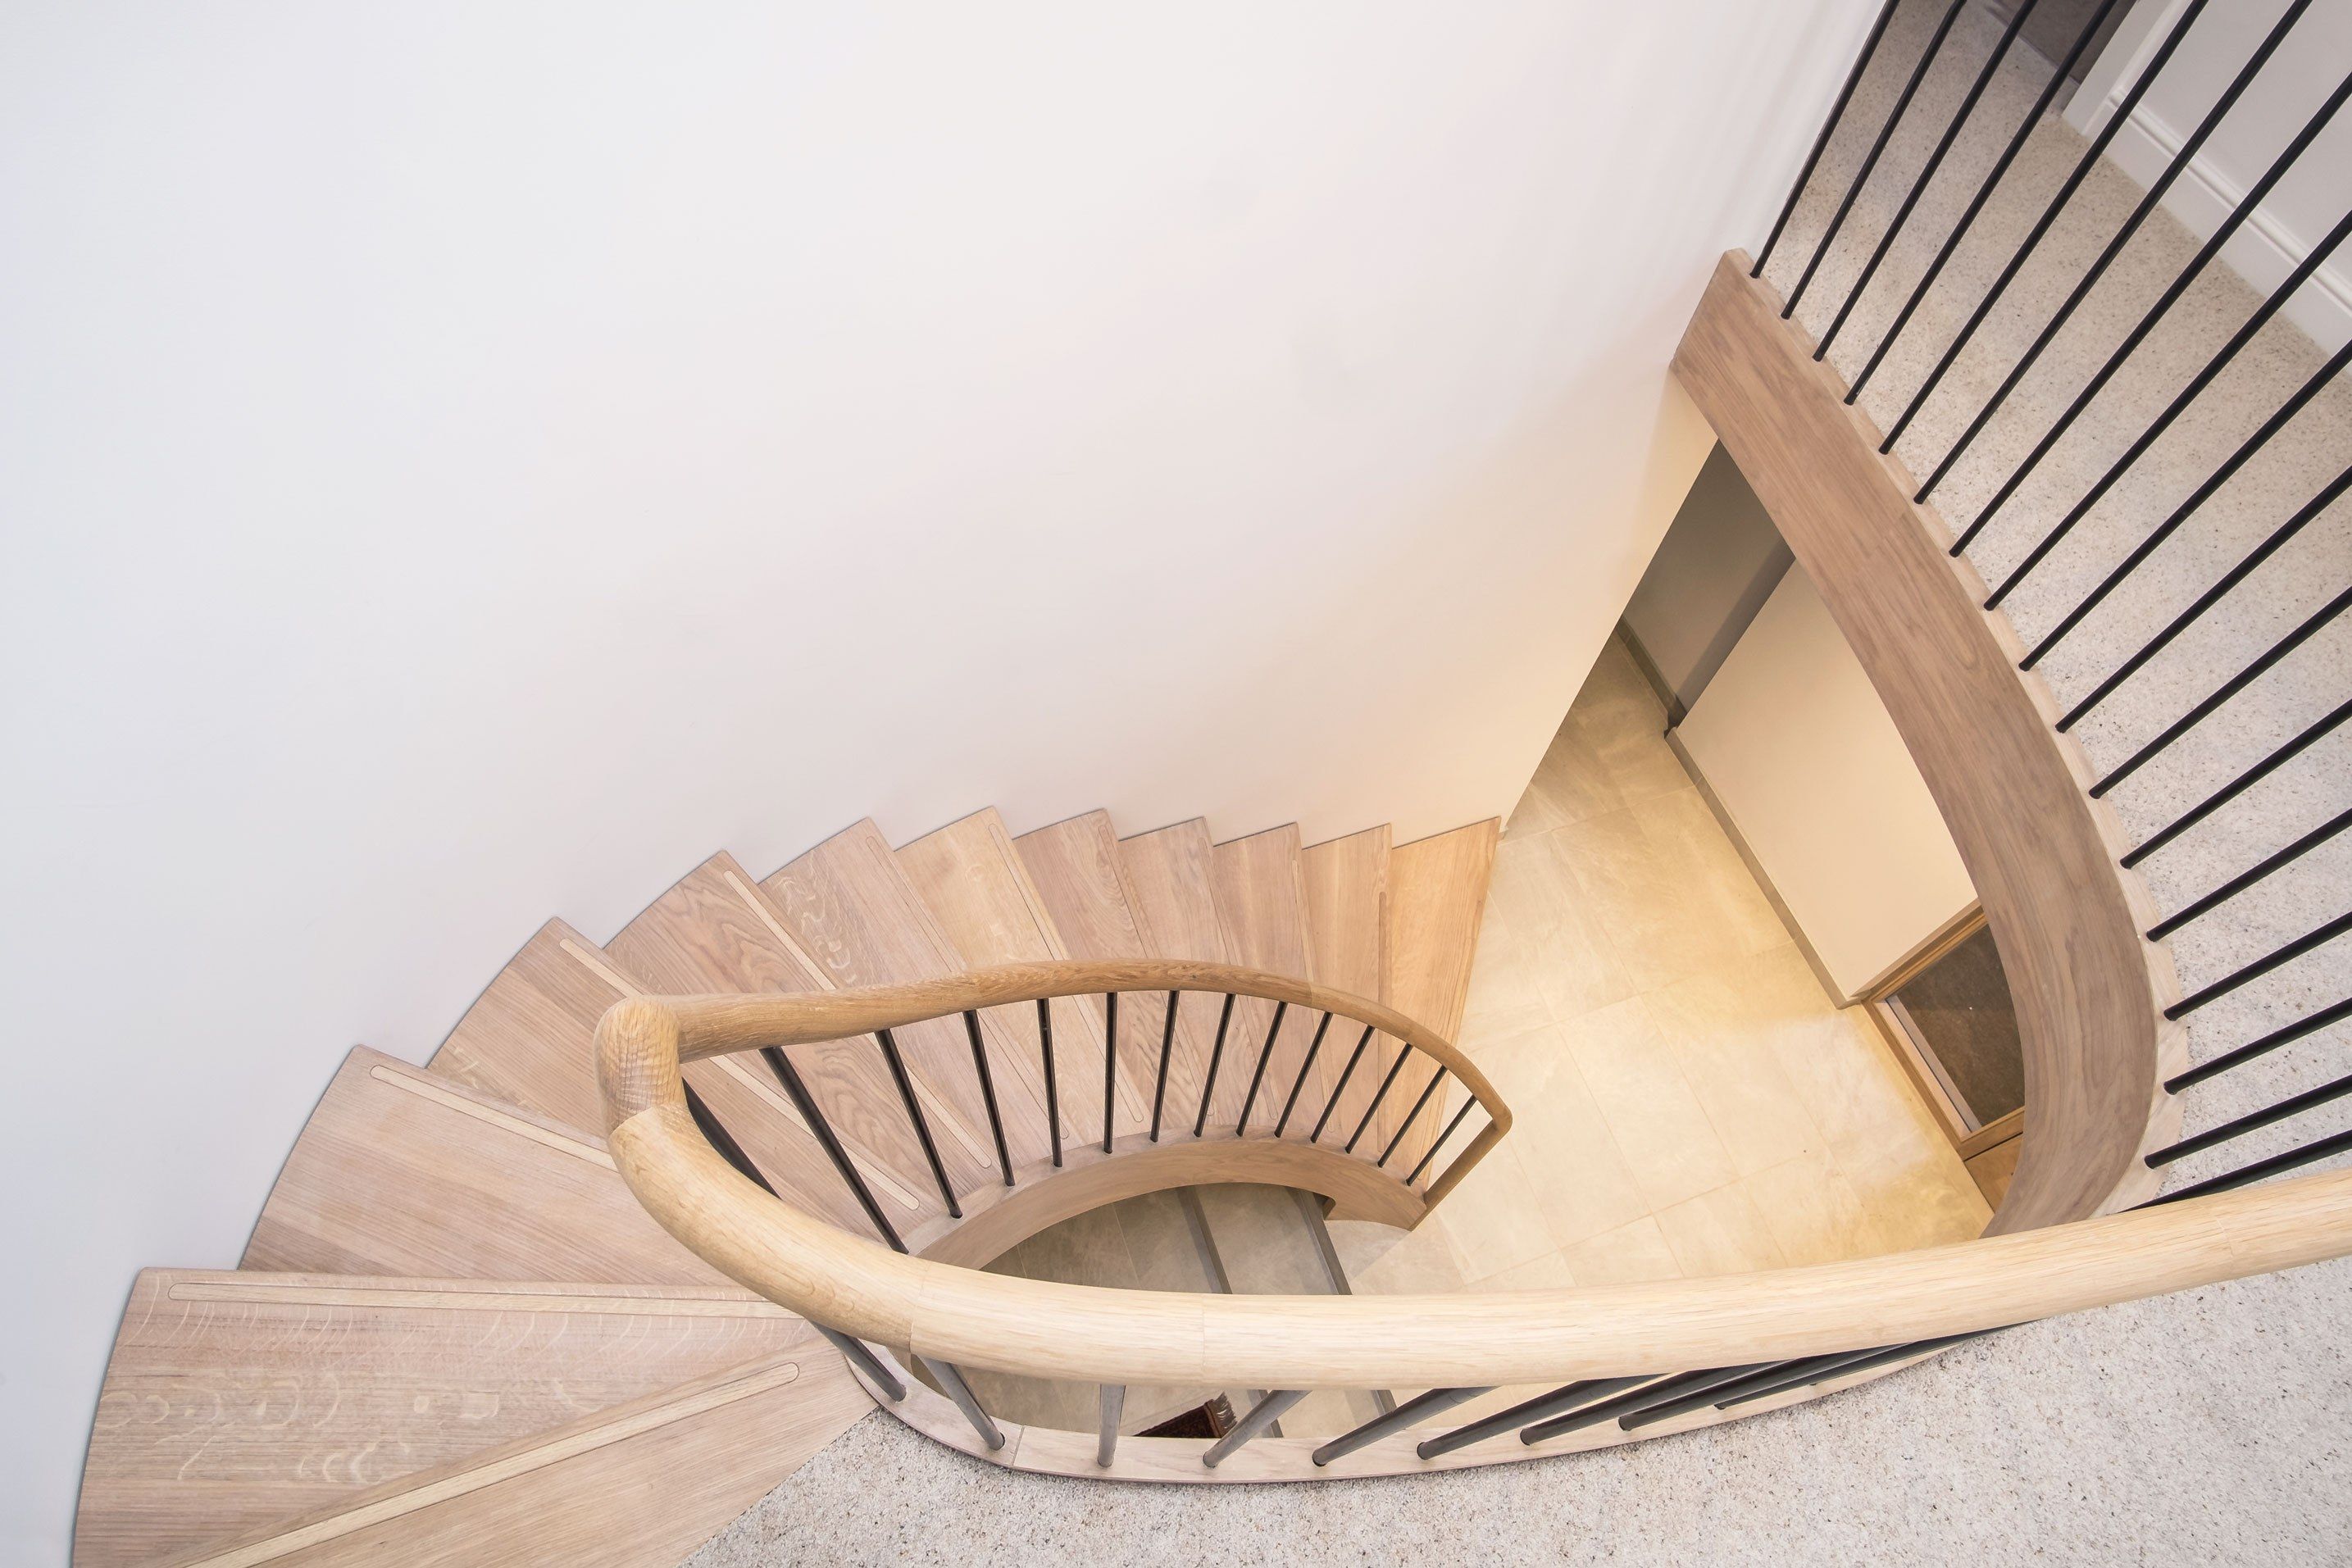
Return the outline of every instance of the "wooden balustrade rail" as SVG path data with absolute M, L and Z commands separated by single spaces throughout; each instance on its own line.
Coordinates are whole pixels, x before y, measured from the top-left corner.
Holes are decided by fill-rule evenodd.
M 1496 1119 L 1465 1161 L 1507 1128 L 1507 1110 L 1453 1046 L 1377 1005 L 1285 978 L 1208 964 L 1056 964 L 1010 967 L 920 985 L 806 997 L 639 998 L 618 1003 L 599 1025 L 599 1065 L 613 1157 L 641 1203 L 677 1239 L 732 1279 L 819 1323 L 921 1356 L 1025 1375 L 1118 1384 L 1215 1382 L 1267 1388 L 1502 1385 L 1657 1372 L 1829 1353 L 1991 1328 L 2352 1253 L 2352 1172 L 2336 1172 L 2125 1214 L 1894 1256 L 1748 1274 L 1581 1290 L 1491 1294 L 1322 1297 L 1196 1295 L 1062 1285 L 999 1276 L 898 1254 L 790 1207 L 736 1173 L 705 1141 L 685 1105 L 679 1061 L 769 1045 L 829 1039 L 978 1006 L 1118 988 L 1230 990 L 1331 1009 L 1377 1024 L 1458 1072 Z

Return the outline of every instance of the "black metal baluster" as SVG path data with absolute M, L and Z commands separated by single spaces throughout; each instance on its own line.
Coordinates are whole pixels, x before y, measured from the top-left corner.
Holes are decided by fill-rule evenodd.
M 2178 1142 L 2146 1156 L 2146 1164 L 2156 1168 L 2351 1094 L 2352 1075 L 2346 1075 L 2309 1091 L 2277 1103 Z
M 1750 277 L 1760 277 L 1868 65 L 1902 0 L 1885 0 L 1872 28 L 1808 154 L 1786 201 L 1753 264 Z
M 1401 1041 L 1396 1058 L 1380 1083 L 1371 1101 L 1353 1133 L 1343 1146 L 1343 1153 L 1351 1153 L 1372 1121 L 1386 1095 L 1412 1053 L 1411 1047 Z
M 2348 75 L 2157 300 L 1985 505 L 1954 546 L 1963 549 L 1981 530 L 2075 422 L 2150 332 L 2260 206 L 2264 198 L 2352 94 L 2352 77 Z
M 2340 370 L 2352 361 L 2352 343 L 2347 343 L 2309 379 L 2191 493 L 2032 648 L 2020 665 L 2029 670 L 2212 496 L 2326 386 Z M 2035 548 L 2007 576 L 1984 602 L 1985 609 L 1995 609 L 2040 563 L 2056 535 Z
M 1204 1452 L 1202 1461 L 1205 1467 L 1213 1469 L 1234 1452 L 1261 1434 L 1310 1391 L 1304 1389 L 1268 1391 L 1234 1426 Z
M 2206 142 L 2310 4 L 2310 0 L 2294 0 L 2286 15 L 2267 36 L 2185 141 L 2095 260 L 2086 269 L 2064 300 L 1915 495 L 1914 502 L 1925 502 L 2033 366 L 2127 243 L 2160 204 L 2164 195 L 2191 164 Z M 2179 295 L 2169 289 L 2150 316 L 2160 315 Z M 2202 257 L 2176 284 L 2181 290 L 2203 262 Z
M 1466 1099 L 1405 1178 L 1405 1185 L 1411 1186 L 1416 1182 L 1432 1162 L 1439 1150 L 1457 1129 L 1468 1113 L 1477 1103 L 1475 1097 Z
M 690 1084 L 680 1082 L 690 1117 L 715 1150 L 735 1170 L 772 1197 L 778 1196 L 773 1186 L 750 1158 L 740 1144 L 718 1119 Z
M 2352 1149 L 2352 1130 L 2347 1130 L 2313 1143 L 2135 1206 L 2139 1208 L 2152 1207 L 2234 1189 Z
M 1921 83 L 1927 73 L 1957 17 L 1969 0 L 1951 0 L 1928 43 L 1896 99 L 1895 104 L 1780 312 L 1781 319 L 1789 319 L 1821 266 Z
M 2352 998 L 2347 998 L 2171 1078 L 2164 1084 L 2168 1092 L 2177 1093 L 2343 1019 L 2352 1017 Z
M 2122 865 L 2129 869 L 2295 756 L 2352 717 L 2352 700 L 2331 711 L 2120 858 Z
M 761 1047 L 761 1054 L 782 1083 L 802 1118 L 882 1239 L 897 1252 L 908 1250 L 806 1088 L 783 1051 L 776 1046 Z
M 2096 135 L 2027 235 L 1880 444 L 1880 453 L 1889 452 L 1937 387 L 2075 193 L 2099 162 L 2110 141 L 2130 120 L 2140 100 L 2164 69 L 2173 53 L 2203 11 L 2207 0 L 2189 0 L 2189 6 L 2158 50 L 2147 69 L 2138 76 L 2105 125 Z
M 1330 1024 L 1333 1014 L 1327 1010 L 1323 1014 L 1311 1040 L 1297 1076 L 1285 1103 L 1273 1134 L 1277 1139 L 1283 1134 Z
M 2352 912 L 2346 912 L 2258 960 L 2252 962 L 2164 1009 L 2166 1018 L 2175 1020 L 2346 933 L 2352 930 Z
M 1193 1131 L 1196 1138 L 1202 1134 L 1236 998 L 1229 992 L 1225 997 L 1215 1034 L 1211 1059 L 1202 1092 Z
M 2053 70 L 2038 99 L 2016 129 L 2001 154 L 1979 186 L 1964 212 L 1843 400 L 1848 405 L 1853 404 L 1896 341 L 1990 198 L 1992 193 L 2029 140 L 2061 89 L 2068 85 L 2075 64 L 2119 0 L 2105 0 L 2085 25 L 2063 62 Z
M 1376 1166 L 1384 1167 L 1387 1161 L 1407 1134 L 1417 1118 L 1447 1077 L 1449 1070 L 1442 1063 L 1436 1070 L 1376 1162 Z
M 1633 1376 L 1579 1381 L 1421 1442 L 1415 1449 L 1418 1457 L 1426 1461 L 1538 1421 L 1605 1399 L 1618 1393 L 1654 1381 L 1654 1374 Z
M 2087 791 L 2095 799 L 2100 798 L 2288 654 L 2352 604 L 2352 589 L 2347 589 L 2239 673 L 2124 762 L 2095 782 Z
M 1337 1108 L 1342 1094 L 1358 1064 L 1363 1056 L 1375 1031 L 1374 1026 L 1367 1024 L 1350 1054 L 1337 1084 L 1308 1139 L 1310 1143 L 1318 1142 L 1323 1130 Z
M 948 1363 L 929 1358 L 919 1358 L 931 1372 L 941 1386 L 982 1438 L 986 1448 L 992 1451 L 1003 1447 L 1006 1438 L 989 1416 L 958 1368 Z
M 1917 174 L 1898 210 L 1853 285 L 1840 308 L 1816 345 L 1811 357 L 1817 361 L 1823 359 L 1901 232 L 2001 63 L 2022 26 L 2037 5 L 2039 0 L 2025 0 L 2016 8 L 1996 45 L 1979 70 L 1933 152 Z
M 950 1217 L 961 1218 L 962 1213 L 928 1125 L 891 1031 L 886 1028 L 876 1031 L 887 1064 L 919 1140 L 919 1145 L 936 1181 Z
M 991 1126 L 1003 1183 L 1008 1187 L 1015 1185 L 1003 1126 L 976 1010 L 965 1009 L 963 1017 L 975 1068 Z
M 2123 664 L 2062 716 L 2054 727 L 2063 734 L 2226 595 L 2272 555 L 2327 508 L 2352 483 L 2352 467 L 2347 467 L 2331 483 Z
M 729 1165 L 773 1197 L 780 1195 L 757 1166 L 690 1085 L 682 1084 L 689 1114 L 712 1146 Z M 812 1326 L 894 1403 L 905 1399 L 904 1383 L 863 1342 L 824 1324 L 812 1322 Z
M 2146 932 L 2150 940 L 2158 940 L 2303 856 L 2352 825 L 2352 809 L 2347 810 L 2162 921 Z
M 1431 1389 L 1319 1446 L 1311 1455 L 1312 1462 L 1319 1468 L 1392 1434 L 1411 1427 L 1425 1417 L 1439 1414 L 1492 1391 L 1492 1385 L 1487 1386 Z
M 1114 1459 L 1127 1386 L 1116 1384 L 1100 1384 L 1098 1387 L 1098 1407 L 1097 1466 L 1108 1469 Z
M 1059 1117 L 1057 1080 L 1055 1058 L 1049 1000 L 1041 997 L 1036 1002 L 1039 1032 L 1051 1145 L 1052 1166 L 1058 1169 L 1063 1166 L 1063 1138 Z
M 1172 1039 L 1176 1024 L 1180 993 L 1172 989 L 1168 992 L 1161 1048 L 1157 1071 L 1150 1136 L 1151 1142 L 1159 1142 L 1172 1051 Z
M 1565 1434 L 1612 1420 L 1622 1421 L 1682 1396 L 1718 1389 L 1769 1367 L 1770 1362 L 1695 1371 L 1670 1376 L 1601 1403 L 1587 1405 L 1581 1409 L 1527 1427 L 1520 1434 L 1523 1444 L 1534 1445 Z
M 1107 991 L 1106 995 L 1107 1030 L 1106 1068 L 1101 1151 L 1107 1155 L 1112 1153 L 1115 1129 L 1114 1119 L 1118 1052 L 1118 991 Z
M 1236 1137 L 1244 1134 L 1270 1059 L 1270 1055 L 1286 1014 L 1287 1003 L 1278 1001 L 1255 1067 L 1236 1127 Z
M 1784 1375 L 1772 1377 L 1770 1368 L 1742 1383 L 1741 1391 L 1729 1397 L 1721 1397 L 1727 1390 L 1717 1389 L 1718 1408 L 1731 1408 L 1811 1384 L 1870 1370 L 1993 1334 L 2000 1330 L 1987 1329 L 1873 1350 L 1810 1358 L 1780 1364 Z
M 2036 560 L 2066 536 L 2245 347 L 2347 238 L 2352 236 L 2352 214 L 2347 214 L 2298 265 L 2159 413 L 2029 555 Z M 1959 555 L 1974 535 L 1965 532 L 1949 549 L 1951 555 Z

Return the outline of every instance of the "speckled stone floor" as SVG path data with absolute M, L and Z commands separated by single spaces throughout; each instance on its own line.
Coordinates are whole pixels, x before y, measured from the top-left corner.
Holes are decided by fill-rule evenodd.
M 940 1448 L 877 1415 L 860 1423 L 704 1549 L 697 1563 L 959 1562 L 1004 1552 L 1029 1562 L 1832 1562 L 2326 1563 L 2352 1557 L 2352 1268 L 2339 1263 L 2030 1326 L 1813 1405 L 1684 1436 L 1562 1458 L 1425 1479 L 1291 1488 L 1139 1488 L 1010 1475 Z M 2060 699 L 2072 703 L 2315 493 L 2352 452 L 2352 392 L 2328 389 L 2044 662 Z M 2008 612 L 2029 642 L 2044 632 L 2322 361 L 2307 339 L 2274 323 L 2012 595 Z M 2336 505 L 2084 721 L 2079 733 L 2095 766 L 2113 767 L 2352 579 L 2352 502 Z M 1969 553 L 1989 580 L 2009 571 L 2254 307 L 2256 293 L 2218 267 L 2190 288 L 2085 417 L 2009 500 Z M 1944 516 L 1966 523 L 2198 247 L 2162 214 L 2150 222 L 1936 494 Z M 2339 620 L 2114 792 L 2133 833 L 2145 837 L 2346 695 L 2352 626 Z M 2140 196 L 2137 186 L 2101 166 L 1896 449 L 1916 473 L 1932 468 Z M 1893 420 L 2080 153 L 2083 140 L 2055 120 L 2043 123 L 1862 401 L 1883 427 Z M 2352 802 L 2352 736 L 2338 732 L 2148 861 L 2144 869 L 2160 905 L 2178 909 Z M 2047 77 L 2028 55 L 2005 67 L 1831 350 L 1851 379 Z M 1999 28 L 1971 6 L 1807 293 L 1797 319 L 1817 334 L 1835 313 Z M 2181 930 L 2172 946 L 2186 986 L 2194 989 L 2346 908 L 2352 846 L 2341 840 Z M 1921 0 L 1906 5 L 1767 275 L 1785 291 L 1793 283 L 1943 6 Z M 2192 1016 L 2191 1056 L 2204 1060 L 2352 991 L 2352 940 L 2337 940 Z M 2325 1082 L 2344 1071 L 2348 1030 L 2338 1025 L 2189 1092 L 2185 1115 L 2197 1130 Z M 2315 1112 L 2179 1165 L 2173 1179 L 2194 1179 L 2352 1125 L 2352 1107 Z

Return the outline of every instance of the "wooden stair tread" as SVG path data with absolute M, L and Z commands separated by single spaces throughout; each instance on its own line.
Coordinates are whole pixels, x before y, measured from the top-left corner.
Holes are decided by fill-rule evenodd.
M 1108 813 L 1097 810 L 1036 830 L 1015 840 L 1016 848 L 1070 957 L 1082 960 L 1116 961 L 1157 956 L 1138 914 L 1139 900 L 1127 882 L 1120 846 Z M 1190 1127 L 1210 1049 L 1216 1004 L 1196 996 L 1180 1005 L 1175 1033 L 1171 1040 L 1162 1128 Z M 1165 1033 L 1165 1013 L 1144 1002 L 1138 1016 L 1122 1016 L 1122 1071 L 1141 1046 L 1143 1097 L 1158 1098 L 1158 1048 Z
M 792 934 L 835 988 L 918 982 L 958 974 L 965 967 L 874 823 L 866 819 L 825 840 L 761 883 Z M 993 1144 L 964 1022 L 950 1017 L 908 1026 L 893 1032 L 911 1069 L 925 1073 L 957 1109 L 956 1137 L 933 1127 L 943 1155 L 957 1143 L 968 1163 L 974 1149 L 987 1151 L 981 1170 L 994 1171 Z M 1015 1166 L 1048 1155 L 1042 1067 L 1033 1040 L 1026 1048 L 993 1012 L 982 1017 L 982 1030 L 1006 1140 Z
M 605 1009 L 628 993 L 604 954 L 559 918 L 548 922 L 497 975 L 428 1061 L 428 1069 L 495 1097 L 575 1127 L 601 1126 L 603 1111 L 595 1079 L 593 1033 Z
M 790 993 L 834 988 L 789 930 L 774 903 L 731 855 L 721 851 L 675 884 L 616 934 L 606 950 L 635 983 L 652 993 Z M 793 1048 L 790 1060 L 896 1229 L 945 1212 L 877 1044 L 870 1035 Z M 685 1080 L 783 1197 L 859 1235 L 875 1234 L 870 1222 L 766 1061 L 756 1053 L 737 1053 L 685 1066 Z M 940 1133 L 941 1154 L 961 1189 L 979 1180 L 977 1159 Z M 943 1092 L 909 1064 L 933 1110 L 945 1103 Z
M 796 1316 L 735 1288 L 533 1283 L 384 1277 L 152 1270 L 141 1273 L 125 1311 L 98 1406 L 77 1521 L 75 1561 L 98 1567 L 180 1559 L 217 1544 L 276 1533 L 299 1516 L 331 1515 L 426 1472 L 460 1473 L 497 1449 L 541 1439 L 596 1416 L 770 1356 L 790 1354 L 821 1406 L 824 1368 L 839 1358 Z
M 1066 959 L 1071 956 L 998 813 L 989 807 L 898 848 L 896 858 L 966 967 Z M 1099 997 L 1058 998 L 1052 1006 L 1056 1076 L 1066 1136 L 1094 1141 L 1101 1136 L 1105 1009 Z M 1125 1028 L 1114 1126 L 1121 1134 L 1143 1127 L 1147 1116 L 1138 1083 L 1148 1092 L 1157 1054 L 1140 1043 L 1140 1031 Z M 1034 1017 L 1006 1009 L 994 1015 L 1024 1052 L 1041 1051 Z
M 1304 849 L 1303 866 L 1313 973 L 1318 982 L 1377 1001 L 1387 1002 L 1383 954 L 1391 830 L 1386 824 Z M 1400 1047 L 1391 1040 L 1375 1033 L 1350 1074 L 1325 1128 L 1324 1142 L 1345 1142 L 1370 1103 L 1374 1090 Z M 1363 1033 L 1351 1025 L 1343 1039 L 1337 1022 L 1324 1047 L 1333 1083 L 1339 1080 Z
M 1457 1039 L 1466 1002 L 1469 979 L 1499 831 L 1499 821 L 1490 819 L 1391 849 L 1383 965 L 1388 1005 L 1448 1040 Z M 1409 1170 L 1450 1113 L 1444 1096 L 1434 1099 L 1402 1144 L 1392 1167 L 1400 1174 Z M 1396 1090 L 1417 1095 L 1425 1079 L 1409 1065 Z
M 1211 862 L 1212 892 L 1234 962 L 1274 973 L 1313 980 L 1300 831 L 1291 824 L 1214 845 Z M 1309 1127 L 1329 1088 L 1324 1058 L 1331 1043 L 1328 1030 L 1301 1084 L 1301 1072 L 1322 1015 L 1302 1009 L 1285 1009 L 1269 1049 L 1264 1050 L 1265 1070 L 1253 1102 L 1247 1089 L 1277 1010 L 1274 1004 L 1251 997 L 1236 1004 L 1228 1053 L 1238 1040 L 1248 1048 L 1243 1060 L 1235 1061 L 1247 1106 L 1247 1125 L 1253 1132 L 1271 1134 L 1295 1086 L 1299 1089 L 1298 1104 L 1307 1105 Z
M 493 1279 L 554 1279 L 646 1284 L 727 1284 L 723 1279 L 669 1236 L 642 1209 L 615 1170 L 601 1139 L 486 1096 L 467 1086 L 362 1047 L 351 1051 L 300 1134 L 262 1210 L 240 1265 L 247 1269 L 298 1272 Z
M 1118 841 L 1118 865 L 1136 922 L 1151 957 L 1236 963 L 1216 906 L 1213 869 L 1214 847 L 1204 820 L 1194 819 Z M 1180 1103 L 1171 1085 L 1168 1124 L 1192 1125 L 1212 1061 L 1221 998 L 1197 995 L 1185 1000 L 1179 1016 L 1180 1037 L 1188 1044 L 1190 1091 Z M 1216 1067 L 1210 1122 L 1229 1128 L 1237 1121 L 1256 1041 L 1241 1044 L 1242 1030 L 1236 1026 L 1228 1030 L 1224 1053 Z

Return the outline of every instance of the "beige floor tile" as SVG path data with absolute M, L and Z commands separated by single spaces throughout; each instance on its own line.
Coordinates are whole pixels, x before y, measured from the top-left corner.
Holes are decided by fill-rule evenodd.
M 1691 855 L 1678 854 L 1664 834 L 1670 824 L 1659 819 L 1654 800 L 1562 827 L 1535 841 L 1554 846 L 1570 875 L 1580 907 L 1589 913 L 1634 993 L 1646 991 L 1733 956 L 1738 949 L 1710 923 L 1705 889 L 1692 875 Z
M 1745 1177 L 1739 1184 L 1768 1227 L 1785 1261 L 1793 1266 L 1866 1256 L 1882 1249 L 1880 1237 L 1862 1202 L 1829 1155 L 1817 1150 Z
M 1350 1263 L 1348 1271 L 1351 1291 L 1364 1295 L 1453 1291 L 1466 1288 L 1470 1278 L 1438 1220 L 1446 1207 L 1442 1205 L 1440 1210 L 1412 1231 L 1392 1233 L 1397 1239 L 1360 1268 Z
M 1466 1051 L 1474 1041 L 1492 1034 L 1509 1033 L 1549 1021 L 1552 1016 L 1543 992 L 1539 956 L 1521 931 L 1496 911 L 1491 902 L 1481 930 L 1466 998 L 1460 1042 Z
M 1980 1235 L 1990 1218 L 1990 1208 L 1948 1147 L 1922 1149 L 1908 1161 L 1891 1155 L 1853 1157 L 1841 1151 L 1836 1163 L 1866 1210 L 1875 1252 L 1904 1250 L 1971 1239 Z
M 1499 1291 L 1572 1289 L 1577 1283 L 1561 1254 L 1557 1251 L 1548 1251 L 1525 1263 L 1485 1277 L 1474 1282 L 1475 1288 L 1482 1291 Z
M 1651 832 L 1666 836 L 1697 873 L 1708 899 L 1710 912 L 1727 936 L 1737 938 L 1745 953 L 1756 953 L 1793 942 L 1793 936 L 1773 907 L 1711 809 L 1695 788 L 1664 792 L 1636 807 L 1647 817 Z
M 1564 1249 L 1561 1255 L 1578 1285 L 1592 1286 L 1676 1278 L 1683 1272 L 1679 1262 L 1655 1219 L 1646 1216 L 1632 1223 L 1588 1239 Z
M 1661 1208 L 1730 1183 L 1739 1173 L 1641 999 L 1634 998 L 1561 1024 L 1570 1052 L 1623 1160 L 1653 1209 Z
M 1648 1212 L 1650 1205 L 1626 1163 L 1569 1049 L 1566 1030 L 1547 1025 L 1494 1043 L 1477 1058 L 1519 1120 L 1506 1140 L 1528 1177 L 1556 1243 L 1563 1247 L 1622 1225 Z
M 1522 1167 L 1510 1138 L 1505 1138 L 1442 1203 L 1423 1227 L 1438 1226 L 1450 1241 L 1465 1278 L 1475 1280 L 1517 1266 L 1554 1250 L 1557 1245 L 1538 1202 L 1535 1189 Z
M 1574 881 L 1620 966 L 1637 990 L 1643 991 L 1707 970 L 1769 945 L 1757 914 L 1777 929 L 1776 918 L 1694 788 L 1633 801 L 1625 810 L 1571 824 L 1527 842 L 1559 845 Z
M 1748 1193 L 1735 1184 L 1658 1210 L 1654 1219 L 1686 1277 L 1748 1272 L 1781 1267 L 1786 1260 L 1765 1219 Z
M 1572 1017 L 1635 994 L 1635 988 L 1576 879 L 1556 835 L 1545 834 L 1497 845 L 1485 918 L 1486 927 L 1507 934 L 1498 964 L 1524 963 L 1531 986 L 1557 1019 Z M 1485 961 L 1483 934 L 1480 955 L 1473 967 Z
M 1772 1042 L 1787 1025 L 1769 995 L 1756 997 L 1740 982 L 1744 965 L 1685 978 L 1642 998 L 1740 1173 L 1751 1174 L 1802 1156 L 1825 1153 L 1827 1145 L 1803 1099 L 1787 1075 Z

